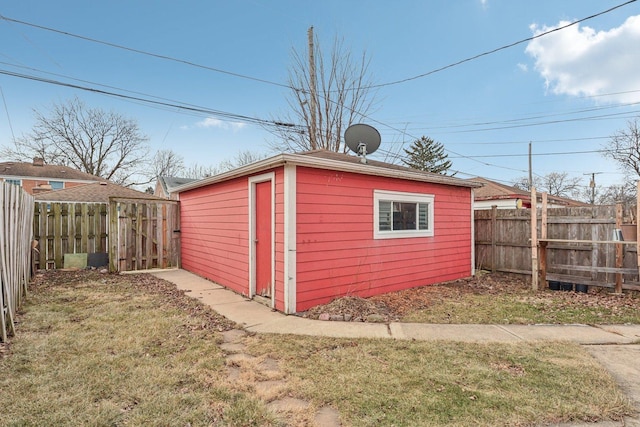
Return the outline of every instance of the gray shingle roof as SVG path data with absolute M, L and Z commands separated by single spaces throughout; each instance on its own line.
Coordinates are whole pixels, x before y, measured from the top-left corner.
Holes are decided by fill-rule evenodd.
M 39 178 L 44 178 L 60 180 L 102 181 L 105 179 L 65 166 L 53 165 L 45 165 L 37 166 L 32 163 L 18 162 L 0 162 L 0 176 L 30 177 Z
M 109 203 L 109 197 L 115 197 L 145 199 L 166 201 L 166 199 L 108 182 L 100 182 L 82 185 L 78 185 L 70 188 L 45 192 L 34 195 L 35 201 L 60 202 L 78 202 Z

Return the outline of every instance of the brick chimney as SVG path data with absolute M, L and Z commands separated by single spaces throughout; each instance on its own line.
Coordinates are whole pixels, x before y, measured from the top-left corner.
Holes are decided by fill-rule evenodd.
M 38 186 L 37 186 L 32 189 L 32 193 L 33 195 L 42 193 L 50 191 L 52 191 L 52 186 L 49 184 L 42 184 Z
M 37 166 L 41 167 L 44 166 L 44 159 L 39 157 L 34 157 L 33 160 L 33 166 Z

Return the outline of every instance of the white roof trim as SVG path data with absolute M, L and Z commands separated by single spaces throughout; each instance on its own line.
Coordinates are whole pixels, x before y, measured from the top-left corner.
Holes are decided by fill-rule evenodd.
M 483 185 L 476 182 L 443 175 L 425 173 L 420 171 L 391 169 L 370 164 L 354 163 L 308 155 L 294 154 L 282 154 L 243 166 L 239 168 L 173 188 L 173 192 L 181 192 L 206 186 L 212 184 L 255 173 L 287 164 L 306 167 L 340 171 L 345 172 L 401 179 L 471 188 L 481 187 Z

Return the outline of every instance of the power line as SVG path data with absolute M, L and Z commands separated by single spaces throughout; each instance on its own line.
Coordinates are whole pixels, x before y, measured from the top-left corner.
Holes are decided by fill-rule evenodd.
M 0 14 L 0 19 L 10 22 L 35 28 L 91 42 L 143 55 L 179 63 L 206 70 L 254 81 L 291 89 L 289 85 L 271 81 L 238 73 L 220 69 L 200 64 L 190 61 L 172 57 L 167 55 L 159 54 L 125 46 L 118 44 L 97 39 L 60 30 L 8 17 Z
M 466 58 L 445 66 L 411 77 L 389 82 L 369 86 L 366 88 L 377 88 L 395 85 L 422 78 L 474 60 L 533 40 L 564 29 L 580 23 L 611 12 L 617 9 L 628 5 L 635 2 L 637 0 L 631 0 L 603 11 L 575 21 L 566 25 L 558 27 L 518 41 Z
M 44 78 L 22 74 L 0 69 L 0 74 L 50 84 L 86 91 L 94 93 L 116 97 L 124 99 L 142 102 L 148 104 L 158 105 L 191 112 L 202 113 L 213 116 L 236 120 L 247 123 L 251 123 L 269 126 L 292 128 L 297 128 L 298 126 L 294 124 L 267 120 L 228 112 L 190 105 L 159 101 L 128 95 L 108 91 Z
M 2 97 L 3 102 L 8 122 L 12 137 L 14 144 L 16 140 L 11 120 L 7 106 L 5 97 L 1 85 L 0 88 L 0 94 Z
M 608 151 L 606 150 L 587 150 L 585 151 L 579 151 L 561 152 L 539 153 L 534 153 L 531 155 L 535 157 L 540 156 L 568 155 L 584 154 L 603 153 Z M 491 155 L 464 156 L 467 158 L 489 158 L 512 157 L 528 157 L 528 154 L 493 154 Z M 460 158 L 458 157 L 448 157 L 451 158 Z

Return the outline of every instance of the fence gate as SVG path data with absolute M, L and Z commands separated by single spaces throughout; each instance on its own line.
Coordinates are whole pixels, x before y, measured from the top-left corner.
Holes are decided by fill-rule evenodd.
M 178 201 L 119 198 L 111 197 L 109 211 L 110 230 L 112 238 L 109 243 L 109 253 L 110 271 L 127 271 L 178 267 L 180 254 L 179 239 L 179 205 Z

